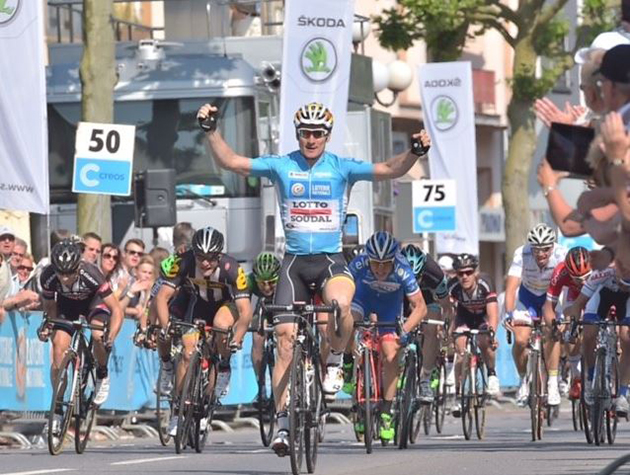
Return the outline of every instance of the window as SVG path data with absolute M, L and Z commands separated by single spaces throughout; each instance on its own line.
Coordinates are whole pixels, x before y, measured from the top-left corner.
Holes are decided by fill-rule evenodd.
M 114 116 L 115 123 L 136 125 L 136 138 L 134 160 L 134 170 L 175 168 L 179 197 L 189 189 L 196 194 L 231 197 L 259 196 L 259 181 L 255 179 L 248 180 L 234 173 L 220 169 L 212 158 L 203 133 L 197 124 L 196 115 L 198 107 L 208 99 L 155 99 L 157 100 L 116 102 Z M 76 125 L 80 118 L 80 103 L 62 103 L 48 105 L 49 147 L 49 171 L 53 201 L 61 202 L 71 199 L 70 193 L 72 178 Z M 253 97 L 213 100 L 221 110 L 220 130 L 227 143 L 240 155 L 254 157 L 258 155 L 258 148 Z

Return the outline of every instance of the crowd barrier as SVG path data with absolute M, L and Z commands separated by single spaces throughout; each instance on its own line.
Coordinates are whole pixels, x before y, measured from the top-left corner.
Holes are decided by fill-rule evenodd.
M 21 411 L 45 411 L 49 409 L 52 392 L 50 380 L 51 343 L 43 343 L 37 338 L 36 331 L 41 322 L 42 312 L 34 312 L 27 314 L 8 312 L 0 328 L 0 410 Z M 156 352 L 144 350 L 133 345 L 132 340 L 136 325 L 133 320 L 125 320 L 120 333 L 113 347 L 109 365 L 111 384 L 110 396 L 101 409 L 123 411 L 138 411 L 155 407 L 155 395 L 154 390 L 159 364 Z M 232 373 L 229 395 L 221 400 L 224 405 L 247 404 L 252 402 L 257 392 L 257 386 L 251 363 L 251 333 L 248 333 L 241 351 L 232 358 Z M 518 377 L 513 366 L 510 348 L 506 343 L 505 331 L 502 327 L 497 334 L 500 344 L 497 356 L 497 371 L 503 388 L 518 386 Z

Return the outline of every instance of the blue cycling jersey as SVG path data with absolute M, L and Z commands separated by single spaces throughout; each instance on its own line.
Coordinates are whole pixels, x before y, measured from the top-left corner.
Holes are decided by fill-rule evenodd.
M 304 255 L 340 252 L 342 243 L 342 226 L 345 220 L 347 201 L 346 189 L 358 180 L 373 180 L 373 164 L 354 159 L 342 158 L 326 151 L 311 168 L 298 150 L 287 155 L 281 156 L 263 156 L 251 161 L 251 175 L 266 177 L 276 184 L 286 240 L 286 252 L 293 254 Z
M 402 315 L 402 308 L 405 295 L 410 296 L 420 291 L 412 269 L 404 257 L 400 253 L 395 256 L 393 270 L 383 282 L 376 279 L 369 266 L 369 259 L 366 254 L 361 254 L 352 260 L 349 267 L 355 281 L 356 289 L 352 304 L 353 309 L 359 312 L 366 318 L 373 312 L 377 315 L 379 321 L 393 322 Z

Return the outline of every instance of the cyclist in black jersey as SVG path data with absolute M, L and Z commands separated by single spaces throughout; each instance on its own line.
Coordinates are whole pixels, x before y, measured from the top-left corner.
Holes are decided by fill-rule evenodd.
M 170 266 L 162 267 L 162 282 L 154 300 L 160 325 L 164 330 L 168 325 L 169 317 L 184 320 L 189 322 L 199 319 L 205 320 L 208 325 L 223 329 L 234 328 L 232 341 L 228 342 L 226 338 L 218 338 L 217 343 L 217 350 L 221 357 L 221 362 L 215 385 L 215 394 L 220 398 L 228 393 L 230 374 L 229 364 L 231 351 L 241 348 L 244 337 L 251 322 L 252 314 L 246 274 L 243 269 L 233 257 L 223 254 L 224 238 L 220 232 L 209 226 L 195 232 L 191 249 L 170 259 Z M 175 383 L 177 395 L 181 390 L 184 377 L 198 337 L 195 331 L 185 334 L 182 338 L 183 349 L 181 363 L 177 365 Z M 164 378 L 172 378 L 173 368 L 169 351 L 165 354 L 161 352 Z M 171 434 L 177 431 L 177 416 L 173 416 L 168 428 Z
M 94 404 L 99 405 L 105 402 L 109 393 L 109 379 L 107 367 L 110 348 L 120 330 L 123 320 L 123 312 L 107 281 L 97 266 L 82 260 L 82 252 L 78 244 L 71 240 L 63 240 L 56 244 L 51 251 L 51 263 L 44 268 L 40 276 L 44 312 L 47 318 L 62 319 L 73 321 L 82 316 L 88 320 L 108 327 L 107 339 L 103 340 L 103 332 L 95 330 L 91 331 L 94 347 L 94 354 L 97 362 Z M 64 356 L 70 345 L 74 330 L 72 326 L 60 324 L 49 324 L 45 318 L 38 332 L 39 338 L 45 341 L 52 335 L 53 352 L 51 370 L 51 381 L 55 380 Z
M 272 304 L 279 275 L 280 262 L 276 256 L 269 252 L 261 252 L 256 258 L 252 272 L 248 276 L 248 288 L 251 294 L 255 295 L 258 299 L 251 327 L 255 330 L 259 328 L 260 324 L 259 318 L 265 318 L 263 325 L 272 325 L 270 315 L 262 315 L 262 304 Z M 258 379 L 263 356 L 263 349 L 265 337 L 254 330 L 252 342 L 252 363 L 257 379 Z
M 499 312 L 496 293 L 492 281 L 488 276 L 478 273 L 478 257 L 468 254 L 461 254 L 455 258 L 454 263 L 457 278 L 457 282 L 449 289 L 450 296 L 456 307 L 456 315 L 451 330 L 455 332 L 467 329 L 474 329 L 487 328 L 497 331 L 499 320 Z M 488 394 L 494 396 L 500 394 L 500 385 L 495 368 L 495 351 L 498 346 L 497 338 L 491 340 L 488 335 L 480 335 L 478 341 L 487 370 L 488 378 Z M 466 338 L 455 338 L 455 347 L 458 355 L 463 355 L 465 350 Z M 461 371 L 461 357 L 455 366 L 457 384 L 459 388 Z M 456 417 L 459 417 L 460 409 L 457 403 L 450 412 Z
M 448 291 L 447 278 L 441 268 L 433 258 L 416 245 L 410 244 L 403 249 L 403 254 L 410 264 L 413 270 L 427 307 L 427 319 L 443 319 L 451 316 L 452 310 Z M 433 325 L 429 325 L 424 328 L 423 361 L 420 380 L 420 393 L 419 398 L 421 402 L 429 403 L 433 401 L 434 396 L 430 381 L 431 375 L 435 367 L 439 349 L 438 328 Z M 405 314 L 409 313 L 408 302 L 405 302 Z

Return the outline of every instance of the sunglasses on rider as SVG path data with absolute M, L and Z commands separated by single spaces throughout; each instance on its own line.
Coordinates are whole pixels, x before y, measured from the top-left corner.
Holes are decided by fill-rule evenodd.
M 375 267 L 380 267 L 389 265 L 394 263 L 394 259 L 383 260 L 369 259 L 369 263 Z
M 531 248 L 533 253 L 536 254 L 548 254 L 553 248 L 553 246 L 548 246 L 544 247 L 533 247 Z
M 59 271 L 58 270 L 54 272 L 59 276 L 64 277 L 68 277 L 73 276 L 77 274 L 77 271 L 71 271 L 67 272 Z
M 276 279 L 266 280 L 258 280 L 257 278 L 256 283 L 260 286 L 267 286 L 271 287 L 276 285 L 278 281 L 278 278 L 274 278 Z
M 456 272 L 457 276 L 459 277 L 470 276 L 474 274 L 476 270 L 472 269 L 467 269 L 469 270 L 461 270 Z
M 320 129 L 311 130 L 309 129 L 298 129 L 298 134 L 300 138 L 307 139 L 311 137 L 318 139 L 320 139 L 326 136 L 327 136 L 328 132 L 326 130 Z
M 195 258 L 200 262 L 206 261 L 211 262 L 219 261 L 221 259 L 222 255 L 221 253 L 210 253 L 206 254 L 200 253 L 195 253 Z

